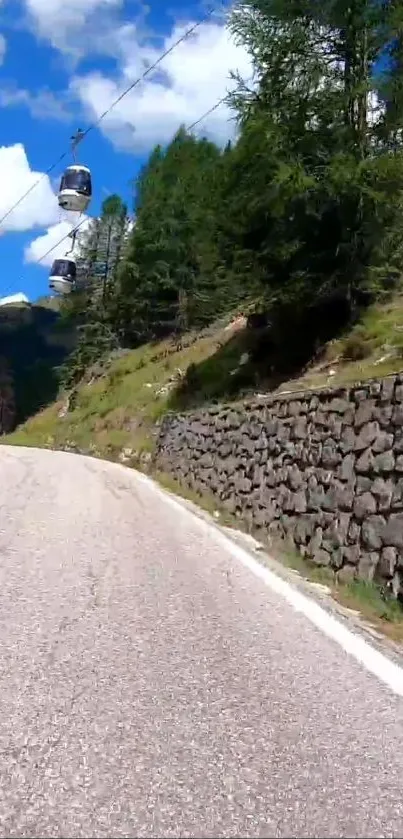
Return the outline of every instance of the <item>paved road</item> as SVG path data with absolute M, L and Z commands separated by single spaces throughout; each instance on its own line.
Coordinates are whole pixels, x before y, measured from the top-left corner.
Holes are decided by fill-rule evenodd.
M 403 835 L 403 700 L 250 572 L 203 522 L 169 503 L 163 494 L 123 467 L 66 454 L 0 447 L 0 835 L 6 837 L 395 837 Z

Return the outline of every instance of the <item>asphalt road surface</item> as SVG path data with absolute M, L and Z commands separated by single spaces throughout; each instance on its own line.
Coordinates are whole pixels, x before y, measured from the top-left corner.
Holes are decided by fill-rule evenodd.
M 0 836 L 9 837 L 397 837 L 403 836 L 403 698 L 390 687 L 244 564 L 226 539 L 135 473 L 117 465 L 66 454 L 0 447 Z

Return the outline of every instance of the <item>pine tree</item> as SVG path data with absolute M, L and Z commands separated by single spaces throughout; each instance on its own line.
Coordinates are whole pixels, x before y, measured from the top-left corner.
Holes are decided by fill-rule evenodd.
M 185 330 L 209 322 L 228 301 L 223 301 L 223 285 L 219 276 L 220 269 L 217 215 L 221 197 L 221 154 L 218 147 L 204 139 L 198 140 L 181 128 L 166 150 L 156 147 L 136 183 L 136 223 L 129 242 L 127 261 L 123 267 L 120 282 L 121 289 L 132 312 L 132 329 L 135 322 L 134 334 L 150 338 Z
M 385 241 L 394 242 L 394 236 L 389 236 L 401 219 L 402 167 L 400 158 L 392 163 L 377 145 L 382 114 L 371 112 L 370 105 L 377 93 L 376 67 L 387 45 L 384 9 L 370 0 L 325 0 L 319 4 L 300 0 L 257 0 L 241 5 L 233 15 L 232 25 L 235 36 L 247 46 L 253 58 L 258 84 L 257 90 L 248 95 L 241 88 L 234 101 L 240 113 L 242 132 L 235 154 L 236 165 L 241 172 L 241 192 L 233 192 L 231 225 L 241 202 L 248 208 L 240 234 L 242 264 L 256 266 L 262 277 L 266 273 L 266 295 L 269 300 L 282 300 L 308 306 L 320 297 L 337 293 L 349 300 L 352 308 L 364 289 L 380 290 L 399 269 L 396 248 L 385 252 Z

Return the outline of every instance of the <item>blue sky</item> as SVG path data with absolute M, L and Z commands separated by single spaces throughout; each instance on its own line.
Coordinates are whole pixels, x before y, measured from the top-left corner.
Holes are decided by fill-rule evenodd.
M 203 17 L 207 4 L 175 0 L 172 6 L 161 0 L 151 0 L 148 10 L 140 3 L 120 0 L 0 0 L 0 217 L 68 147 L 70 134 L 79 126 L 86 129 L 137 76 L 193 22 Z M 156 142 L 167 142 L 181 123 L 190 124 L 211 107 L 230 88 L 229 71 L 237 69 L 246 77 L 250 74 L 249 60 L 244 51 L 233 43 L 222 17 L 217 15 L 201 25 L 194 36 L 183 43 L 161 64 L 159 70 L 124 99 L 97 128 L 89 134 L 80 148 L 80 160 L 92 169 L 94 194 L 88 214 L 96 215 L 106 194 L 117 191 L 132 206 L 130 182 Z M 34 262 L 66 232 L 66 223 L 59 213 L 54 192 L 62 170 L 60 164 L 0 226 L 0 297 L 23 291 L 31 301 L 46 293 L 49 261 L 64 250 L 64 245 L 55 250 L 42 267 Z M 225 142 L 233 130 L 226 107 L 222 106 L 201 124 L 199 130 L 220 143 Z

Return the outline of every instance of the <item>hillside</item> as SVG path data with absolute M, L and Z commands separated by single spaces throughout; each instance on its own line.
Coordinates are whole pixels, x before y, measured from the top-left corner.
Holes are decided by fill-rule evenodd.
M 8 369 L 13 382 L 17 423 L 22 421 L 56 398 L 58 387 L 57 369 L 63 362 L 74 346 L 75 337 L 70 327 L 63 321 L 55 304 L 45 299 L 37 304 L 16 303 L 0 306 L 0 357 Z
M 376 305 L 368 309 L 354 328 L 324 346 L 308 363 L 289 374 L 290 365 L 280 365 L 278 357 L 283 345 L 273 347 L 270 325 L 259 328 L 248 328 L 245 317 L 228 317 L 203 330 L 185 335 L 179 342 L 169 339 L 145 345 L 135 350 L 113 353 L 106 365 L 94 365 L 86 374 L 82 382 L 70 395 L 66 394 L 22 424 L 6 441 L 20 444 L 61 446 L 69 442 L 81 448 L 92 449 L 104 455 L 118 457 L 124 448 L 139 452 L 152 446 L 152 426 L 168 410 L 181 410 L 215 401 L 233 400 L 249 393 L 297 390 L 364 380 L 385 375 L 403 369 L 403 296 L 398 295 L 383 305 Z M 13 356 L 14 363 L 20 361 L 20 376 L 48 369 L 48 385 L 52 385 L 52 366 L 65 350 L 66 344 L 58 344 L 57 320 L 52 322 L 43 312 L 36 314 L 36 330 L 24 332 L 20 313 L 19 330 L 13 335 L 20 351 Z M 43 356 L 30 366 L 31 355 L 26 355 L 18 342 L 24 334 L 28 349 L 28 336 L 42 346 Z

